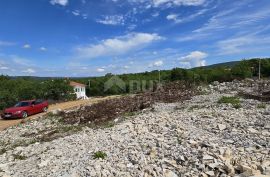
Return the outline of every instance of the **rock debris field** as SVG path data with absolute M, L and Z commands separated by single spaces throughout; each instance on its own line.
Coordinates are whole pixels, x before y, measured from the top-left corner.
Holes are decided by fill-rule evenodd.
M 220 83 L 216 82 L 212 85 L 199 88 L 201 93 L 184 102 L 166 103 L 156 103 L 135 113 L 123 114 L 100 126 L 88 126 L 75 121 L 67 125 L 57 114 L 49 114 L 41 119 L 27 122 L 0 132 L 0 176 L 33 177 L 51 176 L 60 177 L 78 177 L 82 176 L 105 177 L 115 176 L 128 177 L 168 177 L 195 176 L 209 177 L 220 176 L 224 177 L 228 176 L 245 177 L 249 176 L 264 177 L 270 177 L 270 103 L 251 99 L 238 98 L 238 90 L 250 90 L 254 85 L 247 84 L 248 81 L 236 82 Z M 235 99 L 233 103 L 222 103 L 221 98 Z

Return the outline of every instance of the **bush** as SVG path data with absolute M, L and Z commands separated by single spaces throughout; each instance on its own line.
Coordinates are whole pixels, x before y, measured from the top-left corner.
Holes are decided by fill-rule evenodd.
M 105 159 L 107 156 L 107 154 L 101 151 L 96 151 L 98 152 L 95 152 L 93 156 L 95 160 L 96 159 Z
M 264 103 L 260 103 L 262 104 L 258 104 L 257 107 L 257 108 L 261 109 L 265 109 L 266 108 L 266 104 Z
M 233 107 L 237 109 L 241 107 L 240 101 L 238 97 L 230 97 L 225 96 L 221 97 L 218 101 L 218 103 L 222 104 L 220 103 L 232 104 Z

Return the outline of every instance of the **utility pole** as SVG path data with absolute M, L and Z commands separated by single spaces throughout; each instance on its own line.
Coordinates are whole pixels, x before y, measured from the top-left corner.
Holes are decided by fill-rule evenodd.
M 259 60 L 259 71 L 258 75 L 259 77 L 259 81 L 261 78 L 261 57 Z
M 161 81 L 161 74 L 159 69 L 159 85 Z

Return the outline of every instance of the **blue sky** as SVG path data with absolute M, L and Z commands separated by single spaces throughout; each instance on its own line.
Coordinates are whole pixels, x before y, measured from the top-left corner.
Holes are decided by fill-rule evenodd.
M 129 0 L 5 0 L 0 0 L 0 74 L 15 75 L 58 76 L 97 76 L 109 73 L 128 73 L 149 71 L 157 69 L 170 69 L 176 67 L 182 67 L 187 68 L 253 57 L 268 57 L 270 49 L 270 0 L 264 0 Z

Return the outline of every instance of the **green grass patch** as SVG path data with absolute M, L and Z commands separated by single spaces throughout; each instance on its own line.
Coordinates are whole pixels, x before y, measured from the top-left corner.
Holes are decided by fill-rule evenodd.
M 241 107 L 240 100 L 238 97 L 230 97 L 224 96 L 222 97 L 218 100 L 219 105 L 220 104 L 224 103 L 227 104 L 232 104 L 233 107 L 237 109 Z
M 266 108 L 266 104 L 264 103 L 260 103 L 262 104 L 258 104 L 257 107 L 259 109 L 265 109 Z
M 96 151 L 98 152 L 95 152 L 93 156 L 95 160 L 96 159 L 104 159 L 108 156 L 107 155 L 106 153 L 101 151 Z

